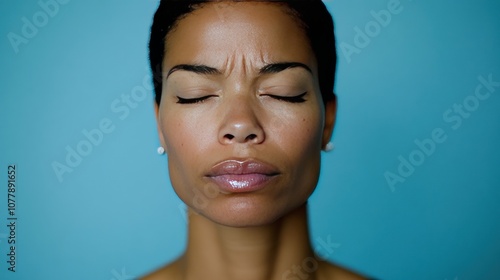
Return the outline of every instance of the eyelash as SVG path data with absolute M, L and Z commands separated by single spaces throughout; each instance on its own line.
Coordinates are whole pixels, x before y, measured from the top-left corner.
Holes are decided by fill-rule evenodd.
M 178 100 L 177 103 L 180 104 L 191 104 L 202 103 L 207 99 L 211 97 L 213 97 L 213 95 L 207 95 L 209 96 L 205 96 L 198 98 L 192 98 L 188 99 L 177 96 Z
M 301 94 L 300 95 L 288 97 L 284 96 L 280 96 L 276 95 L 266 94 L 266 96 L 268 96 L 277 100 L 283 101 L 291 103 L 302 103 L 306 101 L 307 100 L 303 97 L 308 93 L 306 92 L 305 92 Z M 211 97 L 213 97 L 213 95 L 207 95 L 209 96 L 205 96 L 197 98 L 188 98 L 190 99 L 184 98 L 180 98 L 182 97 L 177 96 L 178 99 L 177 103 L 180 104 L 191 104 L 202 103 L 206 100 Z
M 267 96 L 271 97 L 278 100 L 287 102 L 292 103 L 302 103 L 306 101 L 306 99 L 304 99 L 304 96 L 308 93 L 306 92 L 305 92 L 301 94 L 300 95 L 288 97 L 286 96 L 282 96 L 267 94 Z

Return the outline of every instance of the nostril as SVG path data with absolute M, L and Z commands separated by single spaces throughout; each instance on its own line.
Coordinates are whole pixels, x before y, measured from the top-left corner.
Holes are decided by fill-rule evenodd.
M 233 135 L 229 134 L 225 134 L 224 137 L 230 140 L 231 140 L 235 137 Z
M 256 134 L 255 134 L 251 134 L 247 136 L 246 139 L 247 140 L 253 140 L 258 137 L 257 136 Z

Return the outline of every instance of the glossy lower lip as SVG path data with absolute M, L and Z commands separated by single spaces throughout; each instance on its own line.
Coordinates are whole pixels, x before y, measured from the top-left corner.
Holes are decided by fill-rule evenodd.
M 209 178 L 218 185 L 219 189 L 224 193 L 235 193 L 254 192 L 265 188 L 268 182 L 273 179 L 277 175 L 270 175 L 254 173 L 248 174 L 227 174 L 223 175 L 211 176 Z

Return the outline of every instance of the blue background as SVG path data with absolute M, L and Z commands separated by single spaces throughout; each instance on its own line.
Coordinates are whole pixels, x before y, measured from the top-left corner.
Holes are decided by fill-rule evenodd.
M 500 86 L 489 97 L 474 104 L 474 95 L 480 76 L 500 82 L 500 2 L 491 0 L 465 1 L 400 1 L 399 13 L 393 14 L 389 23 L 377 30 L 372 13 L 385 9 L 392 0 L 362 1 L 326 1 L 335 19 L 338 44 L 356 46 L 356 26 L 363 30 L 367 25 L 372 36 L 355 54 L 344 55 L 340 49 L 336 89 L 339 101 L 338 119 L 333 140 L 337 149 L 324 155 L 320 184 L 310 200 L 312 240 L 316 246 L 327 240 L 337 244 L 334 250 L 321 252 L 329 259 L 381 279 L 498 279 L 500 272 Z M 131 279 L 150 271 L 178 256 L 185 246 L 186 225 L 183 205 L 169 186 L 166 159 L 156 154 L 158 144 L 151 91 L 132 106 L 122 101 L 122 96 L 150 88 L 147 61 L 148 30 L 158 1 L 95 1 L 72 0 L 58 6 L 58 11 L 43 18 L 43 9 L 37 1 L 2 0 L 0 4 L 0 173 L 0 257 L 0 279 Z M 17 273 L 7 272 L 7 167 L 10 163 L 17 165 Z M 103 137 L 74 168 L 59 180 L 53 168 L 53 162 L 65 163 L 68 146 L 74 150 L 86 138 L 82 131 L 97 129 L 103 119 L 109 119 L 114 130 Z M 442 129 L 447 138 L 420 159 L 415 141 L 430 138 L 434 129 Z M 401 157 L 410 160 L 410 153 L 417 162 L 412 174 L 391 185 L 385 178 L 386 171 L 397 175 Z M 8 38 L 10 31 L 22 36 L 23 17 L 41 26 L 16 48 Z M 465 100 L 474 107 L 466 118 L 452 112 L 455 121 L 446 120 L 443 114 Z

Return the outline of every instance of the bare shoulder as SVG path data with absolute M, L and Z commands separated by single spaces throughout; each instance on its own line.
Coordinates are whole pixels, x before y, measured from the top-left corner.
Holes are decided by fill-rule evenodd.
M 345 268 L 325 261 L 319 262 L 318 277 L 319 280 L 367 280 L 367 277 Z
M 164 266 L 153 272 L 140 278 L 140 280 L 161 280 L 176 279 L 180 279 L 179 277 L 180 265 L 180 260 L 177 260 L 173 262 Z
M 368 278 L 353 271 L 349 270 L 345 268 L 325 261 L 320 261 L 317 273 L 318 280 L 367 280 Z M 172 263 L 168 264 L 149 274 L 139 279 L 143 280 L 161 280 L 180 279 L 181 264 L 181 260 L 177 260 Z

